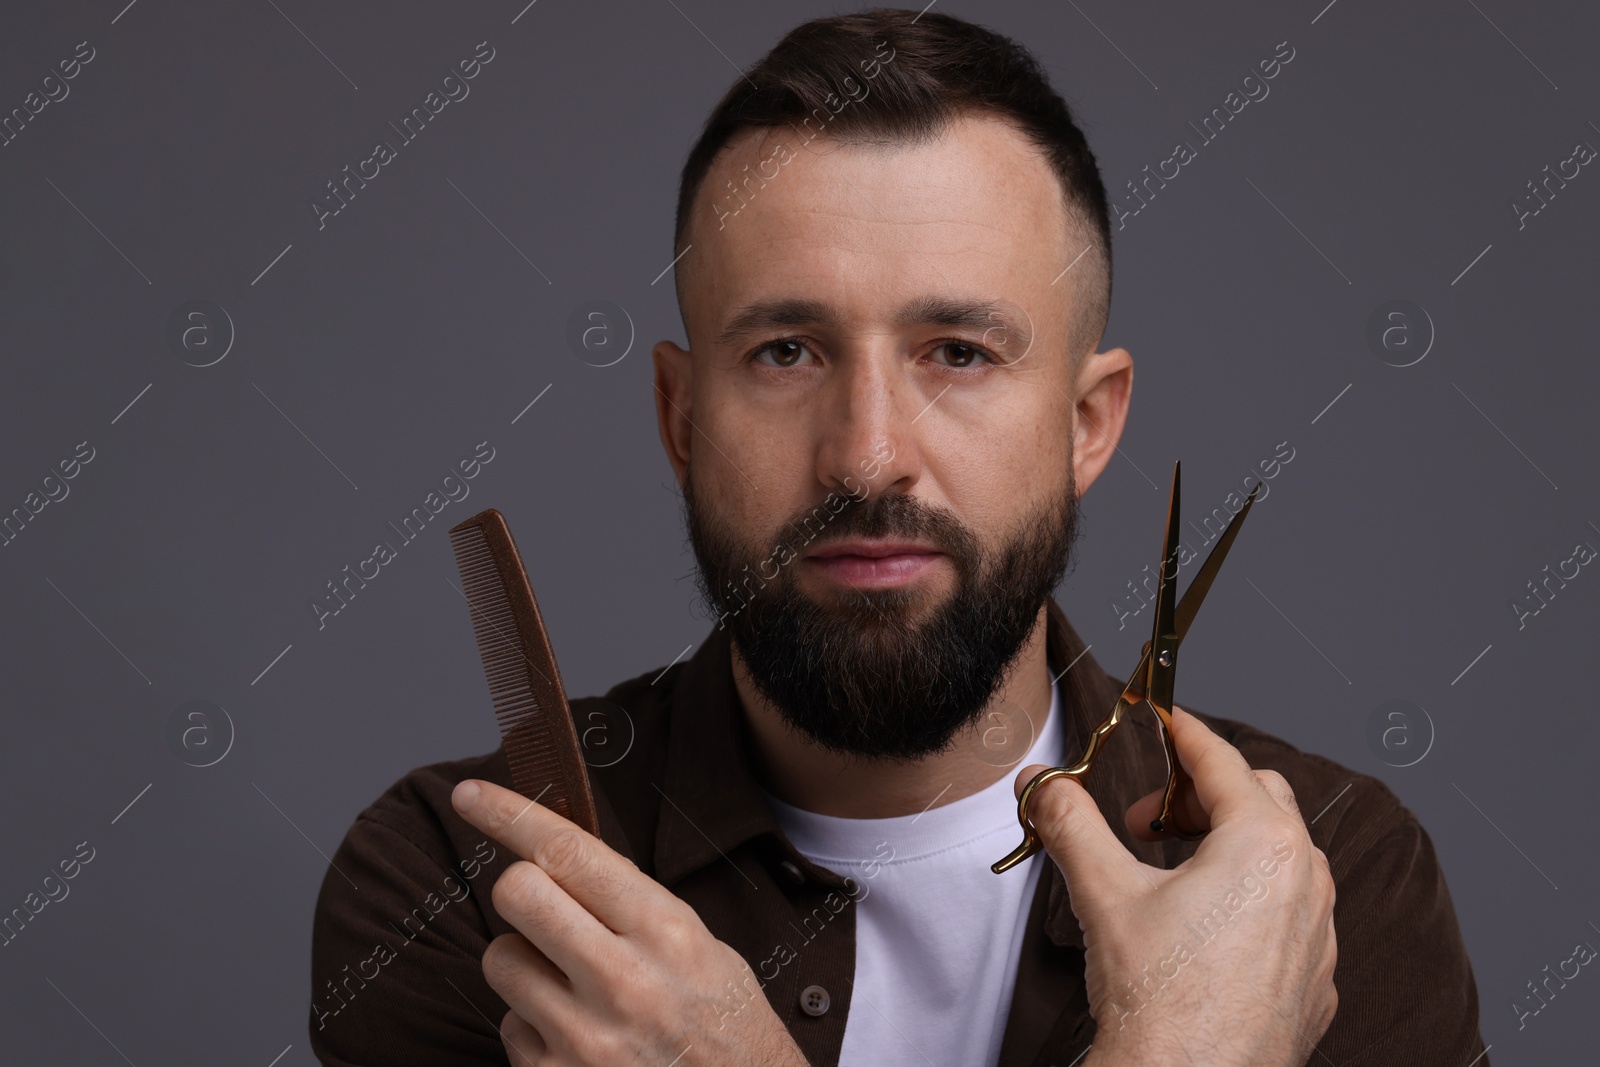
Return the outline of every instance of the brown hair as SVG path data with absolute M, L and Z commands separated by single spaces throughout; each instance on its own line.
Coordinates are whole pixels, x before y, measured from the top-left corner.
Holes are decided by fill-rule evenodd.
M 674 252 L 684 244 L 694 204 L 716 155 L 745 129 L 809 125 L 815 115 L 842 144 L 925 142 L 937 138 L 947 123 L 964 112 L 980 112 L 1006 119 L 1040 149 L 1062 185 L 1068 217 L 1076 228 L 1087 229 L 1091 250 L 1076 272 L 1075 289 L 1084 304 L 1071 331 L 1074 362 L 1100 340 L 1109 314 L 1111 290 L 1111 240 L 1107 199 L 1096 161 L 1069 108 L 1034 57 L 1015 41 L 978 25 L 942 13 L 884 8 L 811 20 L 794 28 L 731 86 L 709 116 L 682 169 L 675 217 Z M 850 95 L 837 109 L 823 106 L 828 100 L 840 101 L 840 93 Z M 683 306 L 682 272 L 677 277 L 679 305 Z M 865 79 L 869 93 L 856 98 Z

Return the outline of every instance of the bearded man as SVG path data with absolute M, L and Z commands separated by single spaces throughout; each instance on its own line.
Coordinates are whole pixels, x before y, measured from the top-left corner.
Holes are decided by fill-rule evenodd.
M 1151 830 L 1166 766 L 1155 716 L 1137 714 L 1107 747 L 1084 787 L 1065 779 L 1041 788 L 1030 811 L 1047 850 L 997 878 L 989 866 L 1017 841 L 1016 791 L 1044 766 L 1073 763 L 1121 689 L 1093 660 L 1052 596 L 1070 566 L 1079 500 L 1108 466 L 1130 410 L 1132 356 L 1099 346 L 1111 304 L 1111 242 L 1105 190 L 1084 136 L 1032 57 L 1012 40 L 939 12 L 880 10 L 808 21 L 734 82 L 682 168 L 675 239 L 677 292 L 689 346 L 656 345 L 653 402 L 664 450 L 680 487 L 711 631 L 692 657 L 572 704 L 575 717 L 625 714 L 636 736 L 625 758 L 591 768 L 602 831 L 597 838 L 511 791 L 504 750 L 413 770 L 356 819 L 321 890 L 314 937 L 312 1044 L 323 1064 L 800 1065 L 1042 1065 L 1483 1063 L 1475 984 L 1428 835 L 1385 786 L 1236 721 L 1174 710 L 1173 741 L 1191 780 L 1173 814 L 1198 840 Z M 479 891 L 443 901 L 437 887 L 462 877 Z M 1296 801 L 1330 805 L 1307 826 Z

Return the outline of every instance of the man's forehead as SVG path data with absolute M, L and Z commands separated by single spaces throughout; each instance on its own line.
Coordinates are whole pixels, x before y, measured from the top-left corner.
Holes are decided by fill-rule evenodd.
M 1040 151 L 1012 126 L 989 116 L 972 116 L 951 121 L 936 139 L 918 143 L 854 145 L 819 137 L 808 144 L 789 130 L 747 131 L 718 156 L 697 198 L 691 236 L 695 261 L 686 273 L 703 300 L 708 331 L 720 336 L 741 330 L 778 303 L 812 301 L 806 315 L 820 323 L 832 312 L 869 303 L 886 325 L 929 313 L 928 300 L 947 302 L 946 313 L 959 314 L 958 306 L 1041 293 L 1059 273 L 1069 241 L 1067 214 L 1059 182 Z

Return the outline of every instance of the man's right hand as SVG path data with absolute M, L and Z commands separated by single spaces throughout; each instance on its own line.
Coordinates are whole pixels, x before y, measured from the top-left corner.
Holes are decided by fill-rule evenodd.
M 1054 779 L 1035 793 L 1028 813 L 1047 850 L 1065 875 L 1073 909 L 1085 936 L 1087 996 L 1098 1030 L 1085 1067 L 1123 1067 L 1190 1062 L 1214 1067 L 1304 1064 L 1334 1016 L 1336 944 L 1332 915 L 1336 891 L 1326 858 L 1311 841 L 1288 783 L 1274 771 L 1253 771 L 1239 752 L 1193 716 L 1174 707 L 1172 733 L 1180 762 L 1194 783 L 1176 799 L 1174 815 L 1183 829 L 1210 830 L 1192 857 L 1171 871 L 1142 864 L 1116 838 L 1088 793 L 1071 778 Z M 1134 837 L 1153 840 L 1148 822 L 1160 811 L 1159 791 L 1136 802 L 1126 816 Z M 1036 764 L 1020 772 L 1017 793 L 1040 769 Z

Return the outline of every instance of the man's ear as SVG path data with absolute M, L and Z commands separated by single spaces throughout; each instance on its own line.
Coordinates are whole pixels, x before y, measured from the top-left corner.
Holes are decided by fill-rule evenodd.
M 658 429 L 667 457 L 672 465 L 681 491 L 684 486 L 690 454 L 690 446 L 693 429 L 691 424 L 692 364 L 691 353 L 664 339 L 653 347 L 655 402 L 658 418 Z
M 1076 398 L 1074 414 L 1073 443 L 1074 476 L 1080 497 L 1109 464 L 1124 429 L 1129 409 L 1133 379 L 1133 362 L 1130 354 L 1121 347 L 1102 352 L 1092 353 L 1084 358 L 1076 376 L 1072 395 Z

